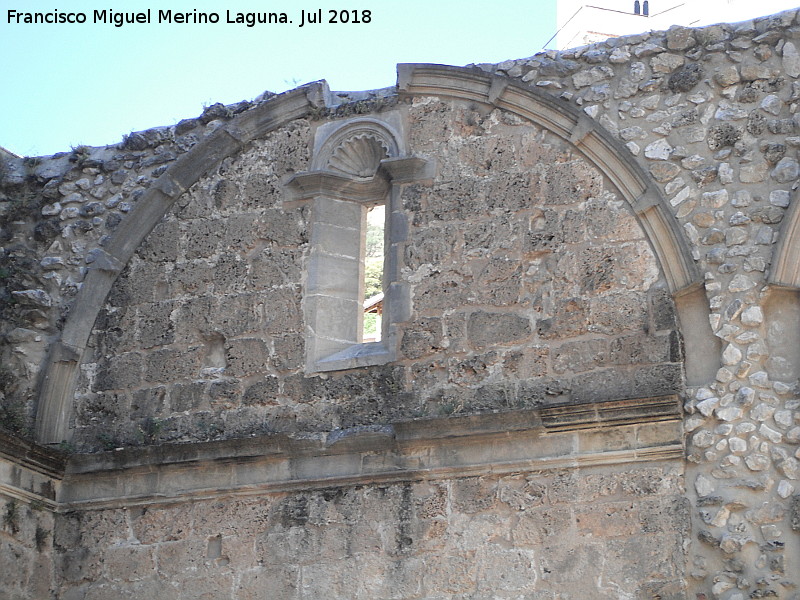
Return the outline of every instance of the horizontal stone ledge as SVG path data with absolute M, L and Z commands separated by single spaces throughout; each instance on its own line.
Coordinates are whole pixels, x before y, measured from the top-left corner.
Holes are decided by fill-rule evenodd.
M 56 499 L 59 493 L 66 463 L 66 455 L 15 437 L 4 431 L 0 431 L 0 494 L 13 499 L 27 503 L 35 503 L 54 511 L 58 505 Z
M 587 468 L 657 462 L 681 462 L 684 454 L 683 445 L 676 443 L 668 446 L 632 451 L 607 452 L 568 457 L 549 458 L 476 465 L 461 465 L 444 468 L 395 471 L 386 471 L 369 475 L 338 475 L 313 478 L 277 480 L 267 483 L 247 483 L 248 476 L 243 477 L 241 482 L 218 481 L 219 471 L 209 478 L 208 486 L 183 487 L 179 484 L 185 476 L 166 475 L 172 479 L 173 486 L 157 490 L 149 489 L 151 483 L 144 477 L 122 482 L 118 477 L 104 478 L 93 483 L 96 490 L 106 492 L 82 496 L 75 493 L 76 485 L 70 486 L 56 507 L 60 513 L 75 510 L 101 510 L 135 506 L 142 506 L 235 497 L 261 496 L 268 493 L 280 493 L 354 486 L 389 484 L 416 481 L 430 481 L 491 475 L 498 476 L 554 470 Z M 256 469 L 250 468 L 246 474 L 252 474 Z
M 677 418 L 681 413 L 680 401 L 675 394 L 665 396 L 630 399 L 597 403 L 557 406 L 542 409 L 542 418 L 543 424 L 547 429 L 558 430 L 592 427 L 608 424 L 654 422 L 661 420 L 671 420 Z
M 63 509 L 92 508 L 177 501 L 191 498 L 235 495 L 425 479 L 433 479 L 658 460 L 680 460 L 683 455 L 680 413 L 676 396 L 615 402 L 404 422 L 393 425 L 355 428 L 312 439 L 295 439 L 282 434 L 219 442 L 169 445 L 71 457 L 59 500 Z M 653 404 L 636 419 L 634 412 L 646 402 Z
M 420 156 L 407 156 L 405 157 L 388 158 L 380 161 L 380 169 L 388 174 L 393 183 L 408 183 L 418 181 L 432 181 L 436 174 L 436 162 Z
M 290 454 L 312 454 L 342 452 L 361 448 L 363 439 L 374 439 L 376 431 L 380 432 L 380 437 L 390 444 L 409 442 L 424 443 L 445 438 L 503 435 L 516 432 L 540 429 L 583 429 L 587 427 L 609 427 L 620 421 L 626 424 L 647 423 L 665 420 L 681 420 L 681 407 L 677 395 L 662 396 L 589 403 L 575 403 L 530 409 L 403 421 L 389 425 L 356 427 L 317 435 L 312 438 L 297 438 L 278 433 L 254 437 L 205 442 L 165 444 L 89 454 L 76 454 L 69 458 L 68 473 L 82 473 L 124 469 L 147 465 L 157 465 Z
M 379 175 L 368 178 L 360 178 L 350 177 L 330 171 L 315 171 L 311 172 L 302 172 L 293 176 L 286 184 L 292 197 L 289 203 L 311 200 L 316 197 L 325 197 L 361 203 L 373 203 L 383 199 L 389 191 L 389 184 L 385 177 Z
M 0 460 L 4 460 L 11 464 L 45 476 L 60 480 L 64 475 L 67 462 L 67 455 L 51 449 L 19 438 L 0 429 Z
M 7 484 L 3 482 L 3 477 L 0 475 L 0 494 L 6 497 L 26 504 L 56 512 L 60 510 L 60 504 L 50 498 L 45 494 L 12 485 Z

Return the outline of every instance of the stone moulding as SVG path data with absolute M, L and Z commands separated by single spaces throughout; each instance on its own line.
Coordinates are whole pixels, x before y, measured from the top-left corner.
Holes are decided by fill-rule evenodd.
M 12 498 L 29 503 L 38 503 L 50 509 L 54 509 L 58 506 L 56 500 L 66 468 L 67 456 L 10 435 L 0 430 L 0 493 Z
M 359 428 L 318 439 L 294 439 L 282 434 L 218 442 L 168 445 L 70 457 L 59 500 L 59 510 L 98 509 L 240 495 L 247 495 L 374 483 L 440 479 L 445 478 L 652 461 L 681 460 L 683 456 L 681 413 L 677 395 L 530 410 L 404 422 L 378 428 Z
M 396 323 L 410 318 L 407 285 L 393 277 L 399 270 L 390 266 L 398 263 L 406 240 L 401 228 L 391 225 L 405 219 L 399 200 L 396 185 L 406 182 L 429 179 L 433 167 L 422 157 L 408 156 L 400 114 L 396 110 L 382 113 L 380 118 L 361 117 L 322 124 L 316 131 L 310 171 L 296 174 L 286 184 L 294 203 L 308 202 L 311 207 L 311 249 L 306 281 L 304 309 L 306 328 L 306 373 L 315 373 L 386 364 L 396 358 L 398 336 Z M 364 258 L 366 233 L 366 209 L 379 204 L 386 208 L 386 239 L 384 279 L 383 321 L 380 341 L 363 343 Z
M 374 174 L 380 161 L 384 158 L 392 155 L 387 150 L 382 140 L 365 134 L 357 134 L 349 139 L 335 151 L 328 163 L 329 168 L 345 174 L 358 177 L 367 176 Z
M 776 286 L 800 289 L 800 212 L 796 198 L 790 205 L 781 227 L 768 277 L 768 283 Z
M 331 171 L 316 171 L 307 173 L 301 173 L 294 176 L 287 185 L 293 196 L 292 204 L 313 199 L 316 196 L 334 197 L 355 202 L 366 203 L 378 196 L 386 195 L 390 189 L 387 179 L 380 177 L 373 177 L 369 179 L 353 179 Z
M 87 275 L 71 307 L 60 339 L 54 343 L 42 371 L 37 407 L 35 439 L 42 444 L 56 444 L 71 438 L 70 423 L 79 366 L 96 318 L 117 277 L 144 239 L 183 193 L 224 159 L 239 152 L 250 142 L 298 118 L 302 118 L 329 104 L 331 94 L 324 82 L 316 82 L 277 96 L 235 117 L 232 121 L 215 131 L 172 164 L 145 193 L 105 246 L 102 258 L 89 265 Z M 682 234 L 659 192 L 629 152 L 587 115 L 540 90 L 486 73 L 477 69 L 436 65 L 405 64 L 398 66 L 398 94 L 402 97 L 429 95 L 472 100 L 500 107 L 542 126 L 575 145 L 615 184 L 636 212 L 652 245 L 673 296 L 696 286 L 702 281 Z M 400 155 L 405 155 L 405 148 L 398 148 Z
M 359 117 L 340 123 L 327 124 L 320 127 L 320 133 L 315 140 L 315 146 L 311 166 L 311 171 L 324 170 L 333 170 L 354 177 L 370 177 L 375 173 L 381 158 L 405 156 L 407 152 L 401 132 L 389 123 L 375 118 Z M 334 131 L 325 133 L 326 125 Z
M 477 68 L 459 68 L 440 65 L 406 64 L 398 66 L 398 94 L 408 98 L 429 95 L 472 100 L 507 110 L 551 132 L 571 144 L 589 160 L 619 191 L 635 213 L 655 254 L 666 280 L 669 291 L 676 300 L 680 297 L 699 298 L 704 295 L 701 276 L 683 232 L 658 188 L 629 151 L 589 116 L 571 105 L 535 88 L 487 73 Z M 687 382 L 697 384 L 713 379 L 720 365 L 714 336 L 708 324 L 708 306 L 703 296 L 703 302 L 676 302 L 686 347 Z
M 661 195 L 627 149 L 622 146 L 607 132 L 586 115 L 572 106 L 536 89 L 488 74 L 479 69 L 451 67 L 441 65 L 403 64 L 398 66 L 398 93 L 407 97 L 429 95 L 472 100 L 507 110 L 548 130 L 575 146 L 616 186 L 637 215 L 652 245 L 666 278 L 671 293 L 675 294 L 701 282 L 700 274 L 693 260 L 687 243 Z
M 86 347 L 94 323 L 116 278 L 144 239 L 183 193 L 224 159 L 240 151 L 248 143 L 298 118 L 305 116 L 328 95 L 327 84 L 318 82 L 282 94 L 238 116 L 230 123 L 216 130 L 173 163 L 144 194 L 104 247 L 103 251 L 108 260 L 91 263 L 84 281 L 72 305 L 60 339 L 53 347 L 45 365 L 38 399 L 35 436 L 40 443 L 56 444 L 69 439 L 73 397 L 82 354 Z
M 12 459 L 20 466 L 45 475 L 58 478 L 63 476 L 67 459 L 66 455 L 24 440 L 0 430 L 0 457 L 7 459 Z

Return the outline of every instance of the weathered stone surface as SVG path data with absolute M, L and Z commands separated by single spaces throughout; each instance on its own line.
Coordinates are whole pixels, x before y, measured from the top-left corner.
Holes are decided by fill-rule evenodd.
M 253 519 L 236 518 L 229 500 L 182 502 L 145 532 L 138 524 L 153 508 L 133 508 L 108 526 L 102 518 L 121 511 L 97 509 L 79 523 L 64 514 L 58 557 L 36 559 L 34 518 L 20 537 L 6 523 L 1 554 L 25 565 L 0 578 L 0 596 L 24 597 L 35 571 L 62 589 L 35 588 L 28 597 L 89 597 L 239 595 L 430 598 L 596 596 L 598 580 L 622 597 L 766 597 L 800 584 L 790 569 L 797 545 L 787 515 L 798 475 L 797 357 L 779 348 L 781 336 L 795 336 L 795 304 L 775 304 L 774 274 L 792 247 L 792 187 L 798 179 L 798 64 L 794 12 L 738 25 L 657 32 L 475 69 L 470 90 L 488 102 L 403 90 L 395 128 L 404 131 L 403 152 L 435 161 L 430 183 L 398 184 L 392 231 L 398 234 L 386 267 L 403 290 L 388 337 L 399 349 L 394 364 L 315 374 L 305 372 L 315 324 L 307 312 L 310 256 L 343 249 L 335 237 L 321 243 L 311 203 L 292 200 L 284 184 L 316 155 L 313 132 L 359 114 L 379 121 L 395 110 L 392 96 L 325 107 L 322 93 L 313 103 L 313 123 L 294 117 L 273 131 L 255 116 L 269 113 L 271 101 L 212 107 L 201 118 L 128 136 L 121 146 L 44 159 L 27 182 L 36 199 L 30 213 L 1 224 L 0 296 L 13 299 L 0 324 L 2 386 L 0 417 L 18 397 L 31 421 L 49 345 L 76 310 L 75 293 L 123 267 L 92 326 L 85 352 L 74 330 L 66 329 L 65 363 L 83 351 L 74 402 L 75 443 L 86 451 L 148 443 L 239 438 L 267 430 L 334 440 L 343 430 L 445 415 L 469 418 L 484 412 L 675 393 L 686 399 L 684 431 L 692 432 L 685 469 L 699 496 L 680 509 L 680 479 L 673 479 L 669 507 L 627 476 L 578 467 L 482 480 L 454 476 L 434 483 L 384 483 L 310 493 L 289 491 L 246 501 Z M 570 140 L 504 107 L 504 72 L 594 121 L 575 124 Z M 123 266 L 95 252 L 101 245 L 117 258 L 116 233 L 133 227 L 143 205 L 158 213 L 153 231 Z M 623 163 L 636 164 L 635 184 L 592 165 L 602 130 L 628 144 Z M 678 257 L 706 279 L 698 314 L 662 274 Z M 198 142 L 211 154 L 224 146 L 224 130 L 260 132 L 223 160 L 173 169 Z M 676 235 L 687 242 L 687 253 L 658 263 L 651 249 Z M 594 449 L 658 434 L 617 430 L 593 438 Z M 713 356 L 707 374 L 686 384 L 681 363 L 686 349 L 687 367 Z M 554 533 L 572 531 L 590 542 L 583 548 L 553 540 Z M 695 348 L 696 322 L 703 326 L 708 347 Z M 0 217 L 16 199 L 1 187 Z M 31 276 L 23 285 L 8 285 L 7 273 Z M 688 513 L 710 531 L 687 531 Z M 691 578 L 681 570 L 684 549 L 692 557 Z M 668 308 L 658 310 L 652 299 L 665 289 Z M 262 124 L 238 130 L 236 114 Z M 23 182 L 12 160 L 8 181 Z M 655 213 L 669 225 L 653 229 Z
M 788 40 L 783 46 L 782 53 L 783 60 L 782 61 L 784 71 L 791 77 L 795 78 L 800 77 L 800 55 L 795 44 Z
M 686 50 L 696 45 L 695 34 L 694 30 L 690 28 L 674 25 L 667 30 L 666 34 L 668 50 Z
M 530 335 L 532 330 L 529 319 L 519 315 L 504 313 L 492 313 L 480 311 L 470 315 L 467 324 L 467 336 L 470 343 L 478 348 L 498 344 L 508 344 L 522 341 Z
M 46 291 L 41 289 L 27 289 L 29 290 L 15 291 L 11 291 L 11 296 L 18 302 L 34 306 L 46 308 L 52 306 L 52 299 Z
M 755 64 L 752 62 L 748 62 L 741 65 L 741 73 L 743 81 L 753 81 L 763 79 L 768 79 L 773 76 L 773 71 L 768 66 L 761 64 Z
M 732 146 L 741 139 L 742 133 L 737 127 L 729 123 L 715 126 L 710 128 L 707 140 L 708 145 L 711 150 L 717 150 L 725 147 Z
M 668 82 L 669 89 L 674 92 L 687 92 L 694 88 L 703 77 L 703 71 L 700 65 L 696 63 L 690 63 L 676 71 L 669 77 Z
M 673 150 L 672 146 L 667 141 L 662 139 L 663 140 L 658 140 L 648 145 L 645 149 L 645 157 L 655 160 L 668 160 Z
M 680 169 L 676 164 L 665 162 L 656 162 L 650 168 L 650 172 L 656 180 L 663 183 L 664 182 L 669 181 L 676 177 L 680 173 Z
M 727 87 L 738 83 L 740 79 L 739 71 L 735 65 L 725 65 L 725 66 L 716 71 L 713 76 L 715 81 L 722 87 Z
M 684 65 L 685 59 L 681 56 L 669 53 L 663 53 L 657 55 L 651 59 L 650 64 L 653 71 L 657 73 L 671 73 L 676 69 Z
M 572 76 L 572 81 L 576 88 L 586 87 L 611 78 L 614 74 L 613 69 L 606 66 L 591 67 L 588 71 L 582 71 Z
M 748 468 L 753 471 L 762 471 L 766 469 L 770 466 L 770 461 L 768 457 L 762 454 L 757 453 L 747 456 L 744 460 Z
M 153 590 L 187 578 L 195 583 L 186 590 L 195 598 L 202 589 L 216 595 L 231 582 L 218 574 L 245 571 L 236 595 L 295 594 L 298 574 L 311 559 L 316 575 L 306 574 L 306 590 L 343 597 L 358 588 L 380 597 L 416 592 L 423 583 L 449 593 L 541 592 L 548 595 L 565 584 L 581 586 L 577 577 L 605 572 L 596 561 L 571 562 L 570 544 L 552 544 L 553 534 L 577 517 L 578 529 L 597 543 L 607 544 L 614 550 L 614 570 L 626 569 L 626 589 L 645 590 L 635 569 L 623 566 L 634 555 L 645 552 L 649 558 L 663 563 L 678 546 L 678 533 L 686 531 L 687 509 L 663 484 L 676 474 L 659 467 L 630 470 L 594 469 L 572 478 L 563 472 L 545 471 L 529 476 L 463 478 L 439 483 L 401 483 L 382 487 L 378 495 L 360 487 L 342 487 L 322 492 L 310 491 L 235 500 L 227 511 L 223 502 L 202 501 L 181 507 L 152 507 L 132 520 L 141 544 L 120 543 L 96 569 L 114 583 L 147 581 Z M 105 583 L 83 582 L 77 572 L 87 575 L 95 557 L 78 551 L 79 539 L 61 538 L 62 547 L 73 555 L 75 575 L 64 581 L 64 590 L 102 589 Z M 631 511 L 630 503 L 616 499 L 618 495 L 637 498 L 648 506 L 646 512 Z M 113 537 L 103 528 L 95 533 L 95 543 L 105 545 Z M 537 560 L 534 549 L 549 541 L 551 553 Z M 495 568 L 497 575 L 488 579 L 467 574 Z M 558 574 L 541 580 L 534 575 L 544 566 Z M 351 550 L 354 567 L 349 569 L 340 556 Z M 475 554 L 472 563 L 463 560 L 464 547 Z M 623 541 L 630 535 L 638 535 L 638 544 Z M 392 572 L 391 588 L 383 575 Z M 515 551 L 502 548 L 513 542 Z M 270 560 L 275 566 L 259 566 Z
M 760 307 L 756 306 L 747 309 L 742 312 L 741 316 L 741 320 L 743 324 L 752 326 L 759 325 L 763 320 L 763 314 Z
M 771 174 L 779 183 L 787 183 L 795 181 L 800 173 L 800 164 L 794 159 L 787 157 L 785 157 L 780 160 Z
M 728 287 L 729 291 L 734 292 L 739 292 L 748 290 L 754 287 L 755 283 L 749 278 L 743 275 L 736 275 L 731 281 Z

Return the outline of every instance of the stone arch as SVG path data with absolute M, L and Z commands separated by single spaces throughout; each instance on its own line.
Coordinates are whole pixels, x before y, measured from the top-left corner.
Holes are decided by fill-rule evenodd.
M 398 67 L 398 89 L 401 96 L 427 95 L 446 96 L 472 100 L 507 110 L 543 127 L 571 144 L 582 153 L 618 188 L 641 222 L 663 270 L 670 292 L 674 295 L 684 293 L 700 284 L 701 279 L 686 241 L 677 222 L 669 211 L 658 189 L 630 153 L 592 119 L 572 106 L 545 93 L 502 77 L 494 76 L 477 69 L 430 65 L 405 64 Z
M 198 144 L 169 167 L 143 196 L 106 245 L 91 252 L 89 270 L 64 325 L 61 338 L 53 344 L 43 371 L 36 420 L 36 439 L 42 443 L 56 443 L 69 438 L 73 399 L 79 368 L 94 322 L 115 280 L 144 239 L 174 204 L 193 184 L 228 157 L 237 154 L 250 142 L 294 120 L 319 111 L 328 105 L 329 93 L 325 82 L 311 84 L 283 94 L 239 115 Z M 569 142 L 589 159 L 619 190 L 639 219 L 663 271 L 670 293 L 676 298 L 691 298 L 689 313 L 678 303 L 679 315 L 684 323 L 684 313 L 694 316 L 707 309 L 702 293 L 701 278 L 682 233 L 659 191 L 628 151 L 590 118 L 570 105 L 526 85 L 488 74 L 478 69 L 414 64 L 398 66 L 398 94 L 401 98 L 422 95 L 446 96 L 477 101 L 507 110 L 539 125 Z M 327 167 L 337 149 L 353 140 L 368 146 L 369 154 L 403 156 L 405 149 L 391 146 L 387 139 L 403 140 L 402 136 L 374 134 L 378 129 L 373 122 L 370 135 L 360 135 L 359 119 L 354 119 L 351 127 L 338 129 L 335 138 L 324 140 L 321 152 L 315 153 Z M 684 335 L 701 337 L 688 342 L 687 347 L 703 348 L 703 339 L 713 338 L 706 320 L 707 332 L 684 326 Z M 687 356 L 687 364 L 692 364 L 692 356 Z
M 790 206 L 783 220 L 768 277 L 768 284 L 800 291 L 800 210 L 795 199 Z
M 764 304 L 765 321 L 768 325 L 767 341 L 772 355 L 767 364 L 767 370 L 771 378 L 784 381 L 796 380 L 800 371 L 800 353 L 797 348 L 797 341 L 800 336 L 800 321 L 797 316 L 800 312 L 800 212 L 795 199 L 791 204 L 783 221 L 767 281 L 770 289 Z
M 144 194 L 104 247 L 92 250 L 88 256 L 89 267 L 83 283 L 72 305 L 60 338 L 52 344 L 44 369 L 38 400 L 35 435 L 38 442 L 47 444 L 58 443 L 70 437 L 69 430 L 74 393 L 81 361 L 95 320 L 118 276 L 145 238 L 182 195 L 198 180 L 220 164 L 224 159 L 239 152 L 250 142 L 292 121 L 324 107 L 328 89 L 324 82 L 316 82 L 277 96 L 239 115 L 227 124 L 219 128 L 170 165 Z
M 440 65 L 407 64 L 398 66 L 398 92 L 401 97 L 428 95 L 466 99 L 504 109 L 540 126 L 571 144 L 614 184 L 635 213 L 654 251 L 676 305 L 685 342 L 685 359 L 687 382 L 693 386 L 713 380 L 719 365 L 720 345 L 709 324 L 709 311 L 701 276 L 682 231 L 657 186 L 625 147 L 587 115 L 573 106 L 537 89 L 506 78 L 487 73 L 477 68 L 459 68 Z

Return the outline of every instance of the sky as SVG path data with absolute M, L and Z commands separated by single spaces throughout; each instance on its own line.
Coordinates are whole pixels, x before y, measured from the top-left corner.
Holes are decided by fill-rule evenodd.
M 527 57 L 540 51 L 557 30 L 555 0 L 347 0 L 323 0 L 299 2 L 284 0 L 21 0 L 0 0 L 0 146 L 22 156 L 49 155 L 83 144 L 95 146 L 117 143 L 128 132 L 177 123 L 181 119 L 198 116 L 206 105 L 251 100 L 266 90 L 280 92 L 308 82 L 325 78 L 333 90 L 365 90 L 395 85 L 395 64 L 419 62 L 461 65 Z M 84 24 L 9 23 L 9 11 L 51 13 L 86 13 Z M 226 13 L 285 12 L 292 23 L 258 25 L 228 24 Z M 151 22 L 115 26 L 111 23 L 93 22 L 94 10 L 134 13 L 151 9 Z M 218 13 L 220 21 L 216 24 L 158 22 L 158 11 Z M 746 4 L 772 12 L 800 4 L 800 0 L 747 0 Z M 353 11 L 364 22 L 364 11 L 370 11 L 370 23 L 329 23 L 330 11 L 343 11 L 353 20 Z M 314 14 L 322 9 L 323 23 L 300 26 L 301 11 Z
M 265 0 L 60 0 L 0 0 L 0 145 L 20 155 L 47 155 L 79 145 L 103 145 L 119 142 L 124 134 L 200 115 L 204 105 L 251 100 L 266 90 L 280 92 L 308 82 L 325 78 L 333 90 L 367 90 L 396 84 L 396 63 L 419 62 L 461 65 L 531 56 L 540 50 L 555 29 L 555 6 L 551 0 L 506 1 L 444 0 L 323 0 L 300 2 Z M 8 9 L 24 12 L 85 12 L 86 24 L 8 24 Z M 110 9 L 119 12 L 137 12 L 151 9 L 151 24 L 128 24 L 118 28 L 111 24 L 92 23 L 93 10 Z M 226 24 L 226 12 L 286 12 L 293 24 L 254 25 Z M 218 24 L 156 23 L 158 10 L 217 12 L 221 18 Z M 327 23 L 331 10 L 359 11 L 371 10 L 371 23 Z M 299 26 L 300 10 L 313 11 L 323 9 L 323 23 Z

